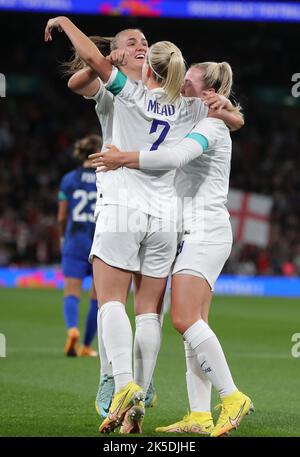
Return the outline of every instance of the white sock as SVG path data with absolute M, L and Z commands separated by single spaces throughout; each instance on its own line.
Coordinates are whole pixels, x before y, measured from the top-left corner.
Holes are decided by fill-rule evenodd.
M 134 346 L 134 380 L 143 390 L 146 394 L 152 378 L 152 377 L 160 347 L 162 334 L 161 328 L 160 315 L 153 313 L 149 313 L 136 316 L 136 328 Z
M 190 345 L 197 355 L 198 361 L 202 370 L 207 376 L 222 397 L 232 394 L 237 389 L 234 383 L 224 354 L 221 346 L 216 336 L 209 326 L 203 320 L 199 320 L 190 327 L 184 334 L 184 338 Z
M 187 387 L 190 409 L 190 411 L 195 412 L 211 412 L 211 390 L 212 384 L 206 375 L 202 370 L 198 362 L 197 354 L 193 351 L 190 345 L 187 341 L 184 341 L 186 364 L 187 368 L 186 377 Z
M 132 370 L 132 332 L 131 325 L 124 306 L 121 302 L 115 301 L 110 301 L 101 306 L 100 311 L 100 318 L 102 321 L 102 339 L 104 343 L 108 360 L 112 362 L 112 370 L 115 382 L 115 391 L 117 392 L 128 384 L 128 383 L 133 381 Z
M 100 362 L 100 378 L 105 374 L 112 376 L 112 366 L 107 357 L 107 356 L 102 335 L 102 321 L 100 315 L 100 310 L 98 310 L 97 319 L 98 341 L 98 346 Z

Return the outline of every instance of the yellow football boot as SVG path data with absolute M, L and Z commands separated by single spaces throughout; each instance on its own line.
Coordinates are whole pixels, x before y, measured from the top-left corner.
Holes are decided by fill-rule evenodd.
M 134 406 L 138 405 L 144 401 L 144 395 L 141 387 L 133 382 L 127 383 L 127 385 L 114 395 L 108 414 L 100 426 L 99 431 L 101 433 L 109 433 L 113 431 L 117 427 L 121 425 L 127 412 Z
M 221 412 L 216 425 L 211 433 L 211 437 L 216 437 L 227 436 L 230 431 L 234 429 L 238 428 L 242 419 L 247 415 L 254 411 L 254 407 L 251 399 L 241 392 L 237 390 L 232 394 L 228 396 L 222 398 L 222 403 L 215 408 L 221 408 Z
M 156 432 L 171 433 L 196 433 L 200 435 L 204 435 L 209 436 L 211 433 L 214 427 L 212 416 L 210 412 L 191 412 L 184 416 L 182 420 L 165 427 L 159 427 L 155 429 Z

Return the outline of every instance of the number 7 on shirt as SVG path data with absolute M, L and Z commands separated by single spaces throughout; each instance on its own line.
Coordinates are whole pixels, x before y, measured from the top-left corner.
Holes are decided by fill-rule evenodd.
M 149 133 L 151 134 L 156 132 L 159 126 L 163 127 L 157 140 L 153 143 L 151 148 L 150 151 L 152 151 L 157 150 L 159 146 L 165 139 L 170 129 L 170 124 L 166 121 L 154 119 L 151 125 L 151 128 Z

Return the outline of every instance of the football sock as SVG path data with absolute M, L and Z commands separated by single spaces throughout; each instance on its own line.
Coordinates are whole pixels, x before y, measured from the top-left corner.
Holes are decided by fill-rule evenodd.
M 84 340 L 84 345 L 86 346 L 90 346 L 95 335 L 97 330 L 97 321 L 98 307 L 98 303 L 96 299 L 91 299 L 90 301 L 90 305 L 86 320 L 85 329 Z
M 136 383 L 141 386 L 145 394 L 146 394 L 151 381 L 157 358 L 160 347 L 162 334 L 161 328 L 160 315 L 153 313 L 148 313 L 136 316 L 136 328 L 134 344 L 134 378 Z
M 63 306 L 63 312 L 66 325 L 67 328 L 76 327 L 78 327 L 79 315 L 79 298 L 73 295 L 69 295 L 64 297 Z
M 199 320 L 189 327 L 183 336 L 197 355 L 198 362 L 203 371 L 218 391 L 221 397 L 229 395 L 233 393 L 237 389 L 234 383 L 224 354 L 221 346 L 216 336 L 209 326 L 203 320 Z
M 131 325 L 124 306 L 120 301 L 110 301 L 101 306 L 100 311 L 100 317 L 102 321 L 102 335 L 108 360 L 110 360 L 112 364 L 112 369 L 115 382 L 115 391 L 117 392 L 128 384 L 128 383 L 133 381 L 132 368 L 132 332 Z
M 190 412 L 211 412 L 211 390 L 212 384 L 205 374 L 202 370 L 198 362 L 197 355 L 192 349 L 188 342 L 184 341 L 185 354 L 187 370 L 186 375 L 187 388 L 190 408 Z
M 102 323 L 100 315 L 100 310 L 98 310 L 97 315 L 97 319 L 98 341 L 98 346 L 100 362 L 100 378 L 105 374 L 112 376 L 112 366 L 107 357 L 107 356 L 102 336 Z

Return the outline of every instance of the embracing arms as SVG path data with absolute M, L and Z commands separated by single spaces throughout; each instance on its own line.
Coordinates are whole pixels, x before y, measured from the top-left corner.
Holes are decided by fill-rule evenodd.
M 118 150 L 115 146 L 109 145 L 107 147 L 108 151 L 104 153 L 96 153 L 89 156 L 89 158 L 93 159 L 93 166 L 100 167 L 100 171 L 107 171 L 116 169 L 122 166 L 128 167 L 126 168 L 157 170 L 168 170 L 182 167 L 192 160 L 200 156 L 208 146 L 208 142 L 204 136 L 200 134 L 194 134 L 193 136 L 187 137 L 176 146 L 171 148 L 160 146 L 158 150 L 152 151 L 139 151 L 125 152 Z
M 209 117 L 220 119 L 226 124 L 231 131 L 235 131 L 239 129 L 244 126 L 244 118 L 238 107 L 235 107 L 228 98 L 217 93 L 212 93 L 208 92 L 204 93 L 204 97 L 203 99 L 204 103 L 208 105 L 209 109 L 208 116 Z

